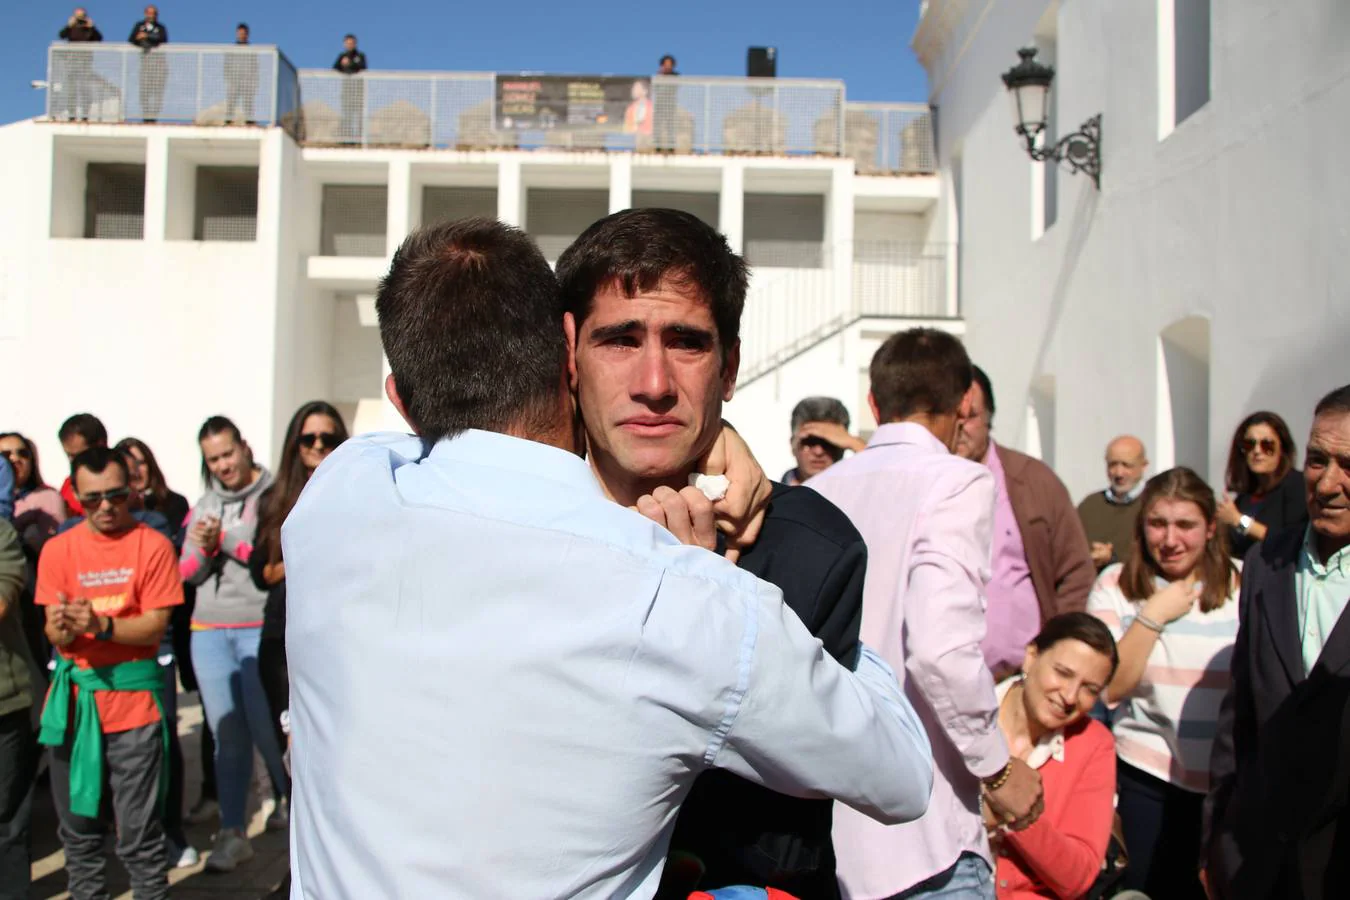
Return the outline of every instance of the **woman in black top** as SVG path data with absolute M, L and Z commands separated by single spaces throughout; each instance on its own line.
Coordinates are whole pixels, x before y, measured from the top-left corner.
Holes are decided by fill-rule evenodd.
M 1233 496 L 1226 494 L 1216 513 L 1219 522 L 1230 529 L 1229 541 L 1232 557 L 1242 559 L 1253 545 L 1261 541 L 1270 533 L 1308 521 L 1304 480 L 1301 472 L 1294 467 L 1297 449 L 1287 425 L 1279 415 L 1268 411 L 1260 411 L 1248 416 L 1235 431 L 1227 464 L 1226 488 Z

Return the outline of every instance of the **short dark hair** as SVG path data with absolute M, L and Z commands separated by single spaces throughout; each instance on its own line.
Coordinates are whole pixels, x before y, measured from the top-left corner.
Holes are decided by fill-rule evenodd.
M 1276 413 L 1269 411 L 1258 411 L 1245 417 L 1233 433 L 1225 474 L 1225 488 L 1232 493 L 1248 495 L 1261 492 L 1266 488 L 1273 487 L 1293 469 L 1297 455 L 1297 444 L 1285 420 Z M 1266 425 L 1275 432 L 1280 444 L 1280 456 L 1278 465 L 1268 485 L 1263 485 L 1261 480 L 1249 467 L 1243 444 L 1247 430 L 1257 424 Z
M 83 438 L 90 447 L 105 447 L 108 443 L 108 433 L 102 422 L 95 415 L 88 413 L 78 413 L 68 418 L 61 426 L 58 432 L 58 440 L 63 443 L 71 437 L 78 435 Z
M 669 54 L 665 54 L 659 59 L 659 64 L 664 64 L 668 60 L 674 65 L 677 63 L 676 59 L 673 55 Z
M 241 29 L 246 31 L 250 31 L 248 24 L 241 21 L 236 27 L 236 31 Z
M 794 435 L 806 422 L 833 422 L 847 429 L 850 424 L 850 417 L 847 409 L 841 401 L 832 397 L 814 396 L 805 398 L 796 405 L 791 414 L 791 430 Z
M 76 475 L 79 469 L 84 469 L 95 475 L 102 474 L 109 466 L 113 466 L 120 470 L 124 476 L 124 480 L 129 484 L 130 479 L 128 466 L 121 452 L 104 446 L 94 446 L 76 455 L 71 463 L 71 480 L 72 488 L 76 489 L 77 482 Z
M 376 301 L 381 338 L 400 397 L 413 426 L 423 438 L 433 442 L 471 428 L 501 432 L 516 424 L 541 429 L 553 424 L 566 366 L 567 350 L 555 277 L 537 246 L 522 231 L 491 219 L 471 218 L 419 228 L 403 241 L 379 286 Z
M 1314 411 L 1314 418 L 1324 415 L 1343 415 L 1350 414 L 1350 383 L 1330 392 L 1319 401 Z
M 208 418 L 203 424 L 199 430 L 197 438 L 199 444 L 209 437 L 224 433 L 230 434 L 239 445 L 246 444 L 239 428 L 231 419 L 222 415 L 215 415 Z M 204 485 L 210 486 L 212 476 L 203 451 L 201 463 L 201 471 Z
M 993 388 L 989 378 L 982 368 L 972 363 L 972 374 L 974 382 L 978 384 L 983 394 L 987 411 L 991 420 L 996 410 Z
M 571 244 L 558 259 L 557 271 L 563 308 L 574 315 L 578 328 L 589 314 L 595 293 L 614 283 L 630 298 L 656 288 L 664 279 L 679 288 L 695 290 L 710 307 L 724 356 L 736 345 L 748 284 L 748 270 L 744 260 L 731 249 L 723 235 L 691 213 L 673 209 L 647 208 L 617 212 L 594 223 Z
M 351 33 L 346 33 L 343 38 L 344 42 L 347 40 L 353 40 L 353 41 L 357 40 L 357 36 Z
M 900 421 L 919 413 L 938 415 L 957 412 L 971 383 L 972 369 L 969 357 L 960 340 L 948 332 L 931 328 L 914 328 L 894 334 L 885 341 L 875 354 L 870 365 L 871 390 L 878 414 L 878 424 Z
M 1041 654 L 1064 640 L 1078 640 L 1111 660 L 1111 672 L 1108 682 L 1114 677 L 1119 663 L 1118 647 L 1109 628 L 1097 617 L 1087 612 L 1076 611 L 1057 615 L 1047 620 L 1031 642 Z

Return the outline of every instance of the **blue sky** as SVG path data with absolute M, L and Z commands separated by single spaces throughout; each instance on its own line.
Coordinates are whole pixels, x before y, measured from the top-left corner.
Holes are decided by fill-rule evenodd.
M 756 44 L 779 47 L 779 76 L 843 78 L 852 100 L 924 101 L 927 80 L 908 45 L 917 22 L 919 0 L 847 0 L 833 3 L 803 0 L 632 0 L 529 0 L 473 2 L 310 0 L 164 0 L 158 8 L 173 42 L 229 42 L 238 20 L 250 23 L 254 43 L 277 43 L 297 67 L 329 67 L 340 51 L 342 34 L 355 31 L 374 69 L 501 71 L 521 70 L 629 74 L 652 72 L 661 54 L 675 54 L 683 74 L 744 75 L 746 47 Z M 45 51 L 76 4 L 51 0 L 5 3 L 6 53 L 0 57 L 0 124 L 40 114 L 44 96 L 28 84 L 45 76 Z M 85 6 L 107 40 L 125 41 L 145 4 L 123 0 L 93 0 Z

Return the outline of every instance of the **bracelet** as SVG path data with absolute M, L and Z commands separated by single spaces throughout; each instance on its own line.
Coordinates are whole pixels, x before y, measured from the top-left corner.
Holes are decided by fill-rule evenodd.
M 990 779 L 983 780 L 985 789 L 991 792 L 996 791 L 1005 785 L 1010 778 L 1013 770 L 1013 761 L 1011 757 L 999 774 Z
M 1141 613 L 1135 615 L 1135 621 L 1144 627 L 1158 634 L 1162 634 L 1164 630 L 1165 626 L 1146 616 Z

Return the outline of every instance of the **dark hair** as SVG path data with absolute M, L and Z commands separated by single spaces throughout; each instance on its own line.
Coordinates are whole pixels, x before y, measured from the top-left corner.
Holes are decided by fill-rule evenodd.
M 90 447 L 106 447 L 108 443 L 108 433 L 102 422 L 95 416 L 89 413 L 78 413 L 68 418 L 61 426 L 58 432 L 58 440 L 64 444 L 70 437 L 78 435 L 83 438 Z
M 1314 418 L 1324 415 L 1343 415 L 1350 414 L 1350 383 L 1330 392 L 1319 401 L 1314 411 Z
M 1057 614 L 1046 621 L 1039 632 L 1030 642 L 1042 654 L 1063 640 L 1077 640 L 1105 656 L 1111 661 L 1111 668 L 1107 683 L 1114 677 L 1119 663 L 1118 648 L 1109 628 L 1094 615 L 1081 611 Z
M 343 38 L 344 42 L 349 39 L 354 41 L 357 40 L 356 36 L 351 33 L 346 33 Z
M 665 54 L 659 59 L 659 64 L 664 64 L 666 60 L 670 60 L 672 66 L 677 64 L 676 58 L 670 54 Z
M 230 419 L 222 415 L 216 415 L 207 419 L 200 428 L 197 439 L 199 444 L 209 437 L 224 433 L 231 434 L 236 443 L 244 447 L 248 458 L 248 467 L 252 467 L 253 463 L 251 452 L 248 448 L 237 425 Z M 210 488 L 212 475 L 203 452 L 201 467 L 203 481 L 206 486 Z
M 850 424 L 850 416 L 844 404 L 836 398 L 822 396 L 806 397 L 793 408 L 791 415 L 791 430 L 794 435 L 806 422 L 833 422 L 847 429 Z
M 79 469 L 84 469 L 95 475 L 101 474 L 110 466 L 114 466 L 120 470 L 128 484 L 130 480 L 128 467 L 121 453 L 103 446 L 89 448 L 76 455 L 71 464 L 71 482 L 72 490 L 77 490 L 76 474 Z
M 1213 489 L 1196 473 L 1187 467 L 1177 467 L 1156 475 L 1148 481 L 1141 496 L 1131 549 L 1120 576 L 1119 585 L 1126 599 L 1143 602 L 1156 592 L 1155 579 L 1162 577 L 1161 569 L 1148 551 L 1145 529 L 1147 519 L 1156 501 L 1167 499 L 1193 502 L 1200 508 L 1207 525 L 1215 523 L 1217 504 Z M 1232 591 L 1234 578 L 1237 573 L 1229 554 L 1225 528 L 1216 527 L 1213 537 L 1209 539 L 1198 565 L 1204 588 L 1198 604 L 1202 612 L 1210 612 L 1223 606 Z
M 376 302 L 381 338 L 404 409 L 419 435 L 433 442 L 471 428 L 502 432 L 515 424 L 537 429 L 553 426 L 566 369 L 567 349 L 555 279 L 541 252 L 524 232 L 491 219 L 474 218 L 431 225 L 414 231 L 395 252 L 390 269 L 380 283 Z
M 743 259 L 732 251 L 722 234 L 692 214 L 672 209 L 646 208 L 617 212 L 592 224 L 561 255 L 556 265 L 563 307 L 574 316 L 578 330 L 589 313 L 596 293 L 614 284 L 629 298 L 656 288 L 664 281 L 681 290 L 694 292 L 709 305 L 724 357 L 738 342 L 740 322 L 748 286 L 748 269 Z
M 900 421 L 919 413 L 938 415 L 957 412 L 970 385 L 972 368 L 967 352 L 959 339 L 945 331 L 929 328 L 912 328 L 890 336 L 875 353 L 870 364 L 870 386 L 878 414 L 878 424 Z
M 148 472 L 148 493 L 153 500 L 148 508 L 162 512 L 166 507 L 170 493 L 166 480 L 154 454 L 146 443 L 136 437 L 126 437 L 118 442 L 115 447 L 118 452 L 129 455 L 132 449 L 137 450 L 143 458 Z
M 305 468 L 300 456 L 300 439 L 305 421 L 312 415 L 322 415 L 332 419 L 336 426 L 336 435 L 339 442 L 348 439 L 347 427 L 337 409 L 326 401 L 310 401 L 300 407 L 292 417 L 286 431 L 275 480 L 263 495 L 262 504 L 266 508 L 258 523 L 254 552 L 266 553 L 268 562 L 275 563 L 281 560 L 280 532 L 282 525 L 297 501 L 311 473 Z
M 994 394 L 991 382 L 988 376 L 979 366 L 972 363 L 972 373 L 974 382 L 978 383 L 984 396 L 985 403 L 991 422 L 996 410 Z
M 1246 417 L 1234 432 L 1227 463 L 1225 482 L 1227 490 L 1234 494 L 1249 495 L 1261 493 L 1279 483 L 1293 468 L 1297 452 L 1297 446 L 1285 421 L 1276 413 L 1268 411 L 1258 411 Z M 1277 468 L 1270 478 L 1269 484 L 1263 484 L 1260 477 L 1251 471 L 1242 445 L 1248 428 L 1258 424 L 1264 424 L 1274 430 L 1280 444 L 1280 456 Z
M 16 484 L 16 490 L 31 491 L 44 486 L 39 467 L 37 448 L 33 441 L 21 433 L 13 432 L 0 433 L 0 439 L 11 438 L 19 439 L 28 451 L 30 464 L 30 476 L 23 484 Z

